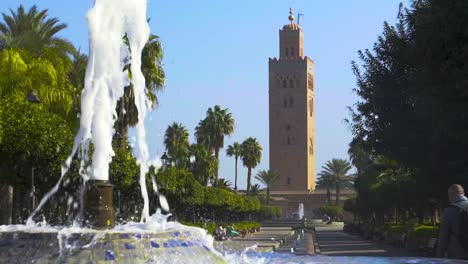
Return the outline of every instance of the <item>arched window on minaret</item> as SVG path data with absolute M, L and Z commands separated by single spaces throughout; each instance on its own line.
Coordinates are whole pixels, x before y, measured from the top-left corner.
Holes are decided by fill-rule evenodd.
M 309 101 L 309 112 L 311 117 L 313 116 L 313 112 L 314 106 L 313 98 L 310 98 Z
M 288 48 L 285 48 L 285 56 L 288 57 L 289 56 L 288 52 Z
M 287 88 L 287 80 L 283 80 L 283 88 Z
M 286 108 L 288 107 L 288 103 L 286 95 L 283 99 L 283 107 Z
M 290 48 L 291 54 L 291 56 L 294 57 L 294 47 L 292 47 Z
M 293 98 L 291 95 L 289 98 L 289 107 L 293 107 L 294 101 L 293 102 Z
M 290 82 L 290 88 L 294 88 L 293 80 L 292 79 L 288 82 Z
M 309 150 L 309 154 L 313 155 L 314 152 L 313 151 L 314 147 L 312 138 L 309 138 L 309 144 L 310 142 Z

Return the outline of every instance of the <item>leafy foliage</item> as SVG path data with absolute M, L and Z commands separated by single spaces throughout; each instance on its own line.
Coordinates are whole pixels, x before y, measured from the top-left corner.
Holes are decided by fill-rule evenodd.
M 252 168 L 256 167 L 260 161 L 262 152 L 262 148 L 258 142 L 255 138 L 249 137 L 241 144 L 241 158 L 245 167 L 247 167 L 248 171 L 247 180 L 247 194 L 249 194 L 251 186 L 251 180 Z
M 165 146 L 168 154 L 175 163 L 175 166 L 179 168 L 185 168 L 189 161 L 189 149 L 190 147 L 187 129 L 182 125 L 175 122 L 169 126 L 166 130 L 164 141 Z
M 264 170 L 262 170 L 258 172 L 255 178 L 265 185 L 267 189 L 266 203 L 267 205 L 269 204 L 270 192 L 269 192 L 272 185 L 276 182 L 277 182 L 280 177 L 280 176 L 279 172 L 270 170 L 266 171 Z
M 352 67 L 357 79 L 357 86 L 355 90 L 360 99 L 351 110 L 351 119 L 349 123 L 354 136 L 350 151 L 353 162 L 358 169 L 358 178 L 356 184 L 358 195 L 356 202 L 357 208 L 362 216 L 366 217 L 376 213 L 381 222 L 386 216 L 393 215 L 398 218 L 401 212 L 408 211 L 418 217 L 421 223 L 428 214 L 434 219 L 436 208 L 446 201 L 446 188 L 453 183 L 468 185 L 466 174 L 468 170 L 464 156 L 468 146 L 466 121 L 468 117 L 464 114 L 468 103 L 467 75 L 468 63 L 468 39 L 465 32 L 468 27 L 468 2 L 461 0 L 450 1 L 436 0 L 422 0 L 413 2 L 410 8 L 406 9 L 400 6 L 398 22 L 394 27 L 385 22 L 383 32 L 371 50 L 358 51 L 362 64 L 352 62 Z M 403 214 L 403 222 L 409 216 Z M 383 164 L 382 160 L 390 161 Z
M 234 128 L 234 118 L 233 120 L 232 115 L 228 110 L 230 109 L 222 109 L 220 105 L 215 105 L 214 108 L 208 108 L 205 119 L 201 120 L 198 125 L 195 129 L 195 134 L 198 144 L 204 145 L 210 152 L 214 152 L 217 161 L 219 162 L 219 150 L 224 147 L 224 136 L 233 134 Z M 216 169 L 215 178 L 216 180 L 218 177 L 218 169 Z
M 348 161 L 341 159 L 332 159 L 331 161 L 327 161 L 325 165 L 322 167 L 322 171 L 318 174 L 320 177 L 318 181 L 318 185 L 322 185 L 326 186 L 327 190 L 327 198 L 330 203 L 330 187 L 335 185 L 336 191 L 336 205 L 339 205 L 339 201 L 340 191 L 341 185 L 345 182 L 351 182 L 354 180 L 354 176 L 348 174 L 348 171 L 351 170 L 352 166 Z

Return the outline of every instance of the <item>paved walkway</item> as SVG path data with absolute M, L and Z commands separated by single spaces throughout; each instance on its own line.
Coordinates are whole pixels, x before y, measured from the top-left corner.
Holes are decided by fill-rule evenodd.
M 318 228 L 316 231 L 316 237 L 321 254 L 333 256 L 387 256 L 391 257 L 393 256 L 397 257 L 404 256 L 414 256 L 414 254 L 404 249 L 394 248 L 389 246 L 378 244 L 373 241 L 361 239 L 361 237 L 348 234 L 340 230 L 332 230 L 324 228 Z
M 289 227 L 262 227 L 260 232 L 255 233 L 246 235 L 244 238 L 240 237 L 236 237 L 230 240 L 226 241 L 215 241 L 214 245 L 216 249 L 221 252 L 234 253 L 232 252 L 240 253 L 244 251 L 250 247 L 255 248 L 255 252 L 269 252 L 277 250 L 280 246 L 289 240 L 296 233 Z

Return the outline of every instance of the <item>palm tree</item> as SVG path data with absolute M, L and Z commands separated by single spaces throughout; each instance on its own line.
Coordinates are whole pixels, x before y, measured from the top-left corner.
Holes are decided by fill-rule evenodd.
M 0 41 L 0 50 L 4 49 L 15 48 L 28 50 L 37 56 L 41 54 L 44 48 L 52 48 L 58 50 L 63 55 L 70 55 L 74 50 L 73 45 L 67 40 L 54 36 L 59 32 L 67 27 L 65 23 L 59 23 L 58 18 L 48 18 L 48 10 L 38 11 L 37 6 L 33 5 L 27 13 L 21 4 L 16 12 L 10 9 L 10 15 L 3 13 L 2 14 L 4 22 L 0 22 L 0 32 L 1 36 Z
M 189 156 L 189 146 L 190 148 L 189 139 L 189 135 L 187 129 L 183 125 L 174 122 L 172 125 L 168 126 L 165 133 L 164 144 L 166 148 L 168 155 L 174 160 L 176 168 L 184 168 L 187 164 Z
M 231 145 L 229 145 L 226 151 L 227 156 L 231 157 L 234 156 L 235 158 L 235 183 L 234 190 L 237 191 L 237 168 L 238 158 L 240 157 L 241 153 L 241 144 L 237 143 L 239 142 L 235 142 Z
M 327 203 L 330 204 L 331 204 L 331 193 L 330 189 L 333 185 L 333 183 L 331 179 L 331 177 L 323 176 L 321 176 L 317 181 L 317 188 L 321 188 L 325 187 L 327 192 Z M 319 175 L 321 175 L 320 173 Z
M 162 67 L 163 53 L 162 45 L 158 36 L 154 35 L 150 35 L 148 41 L 142 51 L 141 64 L 142 62 L 141 70 L 145 78 L 146 94 L 150 100 L 151 106 L 149 107 L 154 108 L 158 103 L 158 101 L 156 93 L 164 87 L 165 79 L 165 73 L 163 67 Z M 116 124 L 116 129 L 124 139 L 121 141 L 125 143 L 128 137 L 128 126 L 134 127 L 138 122 L 138 111 L 135 102 L 135 95 L 133 90 L 133 86 L 130 82 L 130 85 L 124 88 L 124 96 L 118 101 L 116 110 L 118 117 Z M 130 63 L 124 66 L 124 70 L 128 70 L 130 80 L 131 78 Z M 124 42 L 127 46 L 129 48 L 128 38 L 124 35 Z
M 218 179 L 213 181 L 213 182 L 212 186 L 218 188 L 223 189 L 230 190 L 230 188 L 232 184 L 230 181 L 222 178 L 220 178 Z
M 258 196 L 260 194 L 261 190 L 261 186 L 259 184 L 255 184 L 251 186 L 250 193 L 251 196 Z
M 215 105 L 214 108 L 208 108 L 205 119 L 202 120 L 196 128 L 195 135 L 199 144 L 204 144 L 210 151 L 214 151 L 215 156 L 219 163 L 219 153 L 220 149 L 224 147 L 224 136 L 233 134 L 234 128 L 234 119 L 232 118 L 232 114 L 227 111 L 230 109 L 222 109 L 220 105 Z M 216 170 L 215 179 L 219 178 L 218 177 L 218 170 Z
M 249 194 L 251 185 L 251 174 L 252 168 L 255 168 L 258 164 L 260 162 L 262 149 L 261 147 L 255 138 L 249 137 L 242 143 L 241 148 L 241 158 L 243 162 L 243 165 L 248 168 L 247 183 L 247 194 Z
M 207 186 L 209 180 L 212 175 L 214 175 L 217 169 L 218 165 L 216 158 L 201 144 L 192 144 L 190 147 L 190 152 L 194 159 L 190 165 L 190 169 L 195 178 L 204 186 Z
M 335 185 L 336 191 L 336 205 L 340 204 L 339 203 L 340 189 L 340 185 L 346 182 L 354 181 L 354 175 L 348 174 L 348 171 L 352 169 L 352 165 L 346 160 L 342 159 L 332 159 L 331 161 L 327 161 L 323 167 L 322 165 L 322 170 L 319 174 L 322 180 L 328 187 L 332 184 Z
M 277 171 L 267 170 L 269 171 L 262 170 L 258 172 L 255 178 L 256 179 L 258 180 L 266 186 L 267 194 L 266 199 L 266 203 L 268 206 L 269 202 L 269 198 L 270 196 L 269 192 L 272 185 L 279 179 L 280 175 Z
M 2 13 L 3 22 L 0 20 L 0 51 L 3 51 L 3 55 L 6 63 L 1 67 L 8 68 L 9 83 L 8 87 L 3 87 L 9 91 L 1 91 L 0 93 L 3 97 L 8 94 L 15 94 L 23 97 L 28 94 L 33 87 L 39 97 L 49 111 L 59 114 L 67 119 L 74 102 L 73 97 L 74 93 L 73 88 L 68 78 L 63 78 L 72 70 L 72 62 L 71 58 L 75 50 L 73 46 L 69 41 L 55 36 L 57 33 L 66 28 L 65 24 L 59 22 L 58 18 L 48 18 L 48 10 L 38 11 L 37 6 L 32 6 L 27 13 L 21 4 L 16 12 L 10 8 L 10 14 Z M 25 69 L 20 81 L 11 80 L 11 75 L 15 68 L 17 70 L 20 65 Z M 32 76 L 40 76 L 36 79 Z M 74 118 L 76 121 L 76 114 Z

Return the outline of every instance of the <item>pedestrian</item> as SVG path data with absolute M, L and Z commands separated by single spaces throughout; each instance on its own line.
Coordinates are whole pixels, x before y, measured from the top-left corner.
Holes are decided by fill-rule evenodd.
M 468 229 L 467 224 L 468 218 L 468 199 L 465 195 L 463 187 L 458 184 L 452 184 L 448 190 L 448 197 L 451 205 L 443 210 L 442 220 L 439 231 L 439 237 L 437 243 L 437 257 L 445 257 L 457 259 L 468 259 L 468 233 L 467 235 Z

